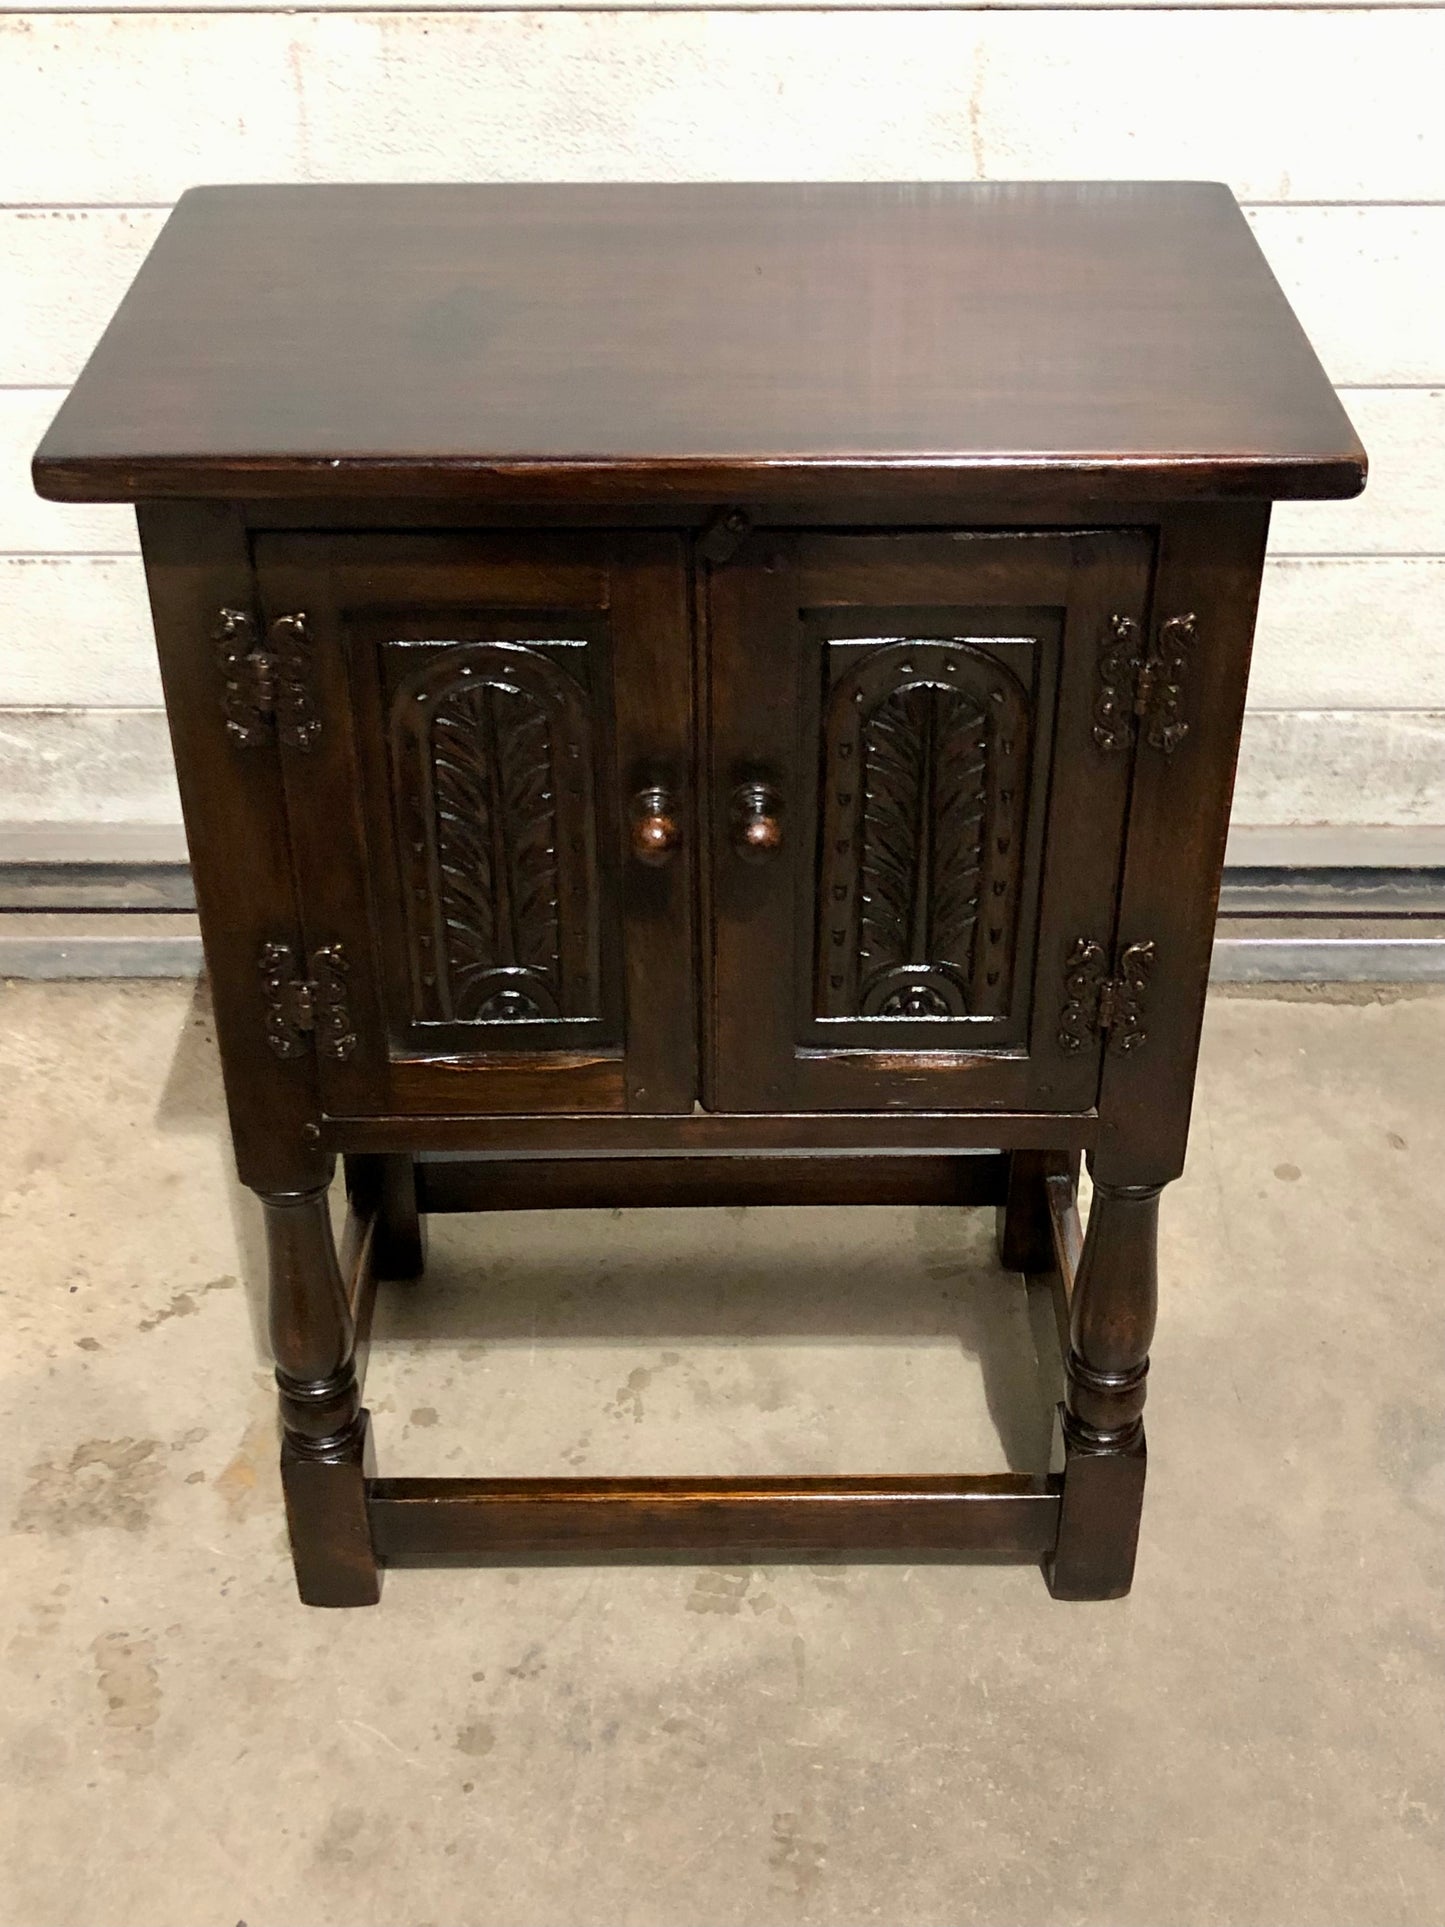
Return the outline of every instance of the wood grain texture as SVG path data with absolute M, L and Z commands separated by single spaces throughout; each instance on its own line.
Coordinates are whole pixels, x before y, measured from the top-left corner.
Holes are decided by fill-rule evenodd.
M 570 1554 L 581 1559 L 656 1552 L 769 1552 L 800 1557 L 829 1552 L 942 1552 L 1034 1560 L 1053 1549 L 1061 1504 L 1058 1484 L 1050 1479 L 1007 1473 L 974 1477 L 498 1480 L 476 1479 L 377 1479 L 368 1485 L 368 1512 L 378 1557 L 388 1565 L 440 1565 Z
M 731 0 L 730 10 L 758 13 L 793 12 L 826 7 L 829 12 L 847 13 L 862 8 L 889 11 L 927 11 L 954 5 L 956 0 L 888 0 L 888 6 L 879 9 L 878 0 L 746 0 L 744 0 Z M 635 0 L 534 0 L 528 11 L 543 15 L 571 11 L 610 12 L 635 4 Z M 190 0 L 186 11 L 201 14 L 223 9 L 228 12 L 269 12 L 275 0 Z M 314 0 L 315 10 L 338 13 L 355 12 L 358 0 Z M 698 0 L 649 0 L 650 11 L 663 12 L 693 9 Z M 105 13 L 111 10 L 106 0 L 72 0 L 68 10 L 83 13 Z M 366 12 L 387 12 L 414 4 L 414 0 L 368 0 Z M 473 11 L 510 11 L 500 0 L 473 0 Z M 1287 10 L 1297 4 L 1297 0 L 1251 0 L 1254 5 Z M 1060 9 L 1097 5 L 1097 0 L 1053 0 Z M 1135 0 L 1135 4 L 1146 7 L 1172 7 L 1178 0 Z M 1229 0 L 1195 0 L 1196 5 L 1207 7 L 1231 4 Z M 1378 0 L 1383 7 L 1412 5 L 1412 0 Z M 1029 4 L 1029 0 L 994 0 L 1003 7 Z
M 996 1203 L 1003 1197 L 1008 1161 L 1002 1152 L 969 1155 L 873 1158 L 805 1157 L 581 1158 L 546 1160 L 516 1158 L 492 1161 L 426 1160 L 417 1166 L 421 1209 L 426 1212 L 683 1207 L 876 1204 L 953 1205 Z
M 1445 711 L 1350 711 L 1308 710 L 1246 714 L 1234 804 L 1234 820 L 1241 824 L 1445 826 Z
M 718 976 L 713 1102 L 730 1109 L 1082 1109 L 1095 1100 L 1097 1053 L 1061 1057 L 1056 1036 L 1066 954 L 1081 934 L 1106 933 L 1112 923 L 1118 852 L 1128 781 L 1128 758 L 1102 756 L 1092 738 L 1099 641 L 1116 615 L 1143 621 L 1154 543 L 1146 532 L 794 535 L 760 530 L 710 576 L 712 792 L 716 814 L 738 782 L 761 775 L 782 797 L 785 843 L 772 863 L 745 867 L 714 839 L 712 917 Z M 990 831 L 979 1010 L 967 1010 L 939 972 L 918 981 L 928 993 L 955 998 L 947 1017 L 922 1010 L 818 1016 L 819 929 L 848 948 L 849 871 L 860 810 L 855 791 L 851 821 L 816 804 L 821 770 L 831 790 L 847 781 L 836 755 L 822 761 L 822 657 L 845 651 L 845 638 L 903 637 L 919 647 L 888 643 L 839 680 L 847 705 L 868 709 L 862 678 L 930 663 L 946 681 L 949 656 L 937 639 L 965 638 L 986 660 L 971 683 L 1000 717 L 998 799 L 1005 812 Z M 859 948 L 871 948 L 887 912 L 875 902 L 865 923 L 854 902 Z M 746 1003 L 725 987 L 745 980 L 764 987 L 795 983 L 791 1000 L 775 992 Z M 854 898 L 880 895 L 880 886 L 864 876 Z M 850 738 L 835 730 L 834 753 Z
M 1438 263 L 1445 251 L 1445 211 L 1438 186 L 1421 204 L 1360 206 L 1253 206 L 1246 216 L 1289 300 L 1333 381 L 1353 384 L 1445 382 L 1445 317 L 1438 298 Z M 1359 198 L 1390 198 L 1383 185 L 1365 189 Z
M 1256 711 L 1296 709 L 1438 709 L 1445 706 L 1445 557 L 1280 559 L 1264 569 L 1250 695 Z
M 1445 384 L 1445 322 L 1437 298 L 1435 263 L 1445 255 L 1445 205 L 1281 205 L 1246 204 L 1245 216 L 1332 380 L 1354 386 L 1403 383 Z M 0 382 L 67 386 L 75 379 L 166 219 L 170 196 L 165 207 L 44 207 L 0 210 Z M 1071 171 L 1086 179 L 1101 172 L 1082 155 Z M 255 178 L 254 156 L 234 173 Z M 625 156 L 619 154 L 616 177 L 626 177 Z M 1371 181 L 1360 190 L 1368 195 L 1384 191 Z M 952 178 L 967 178 L 966 170 L 954 166 Z M 698 178 L 696 165 L 683 177 Z
M 1445 555 L 1277 557 L 1266 566 L 1251 701 L 1253 709 L 1430 710 L 1445 706 Z M 0 557 L 0 617 L 5 623 L 8 644 L 0 659 L 0 704 L 20 708 L 48 705 L 154 705 L 160 691 L 146 625 L 143 582 L 135 557 Z
M 1292 11 L 1158 10 L 629 14 L 502 12 L 20 16 L 0 24 L 0 67 L 15 76 L 0 137 L 0 172 L 13 199 L 31 202 L 164 202 L 195 181 L 253 179 L 865 179 L 1214 178 L 1223 166 L 1242 199 L 1440 199 L 1445 155 L 1423 132 L 1436 124 L 1445 27 L 1438 10 Z
M 152 706 L 160 701 L 160 682 L 150 630 L 144 574 L 139 557 L 0 556 L 0 621 L 7 641 L 0 655 L 0 705 L 23 707 L 47 705 Z
M 68 384 L 75 379 L 165 222 L 169 207 L 55 206 L 0 207 L 0 383 Z M 56 188 L 37 198 L 43 201 L 69 198 Z M 102 200 L 110 200 L 114 189 L 102 192 Z
M 120 499 L 149 494 L 411 493 L 649 502 L 770 497 L 824 471 L 866 476 L 873 493 L 977 470 L 1025 495 L 1089 475 L 1120 498 L 1210 494 L 1349 496 L 1363 484 L 1364 454 L 1226 189 L 1204 185 L 1037 185 L 957 187 L 346 187 L 200 190 L 186 195 L 35 459 L 37 486 L 58 499 Z M 863 282 L 868 300 L 819 298 Z M 354 263 L 367 261 L 367 299 L 357 300 Z M 404 362 L 412 378 L 398 386 L 386 372 Z
M 1445 556 L 1445 387 L 1429 389 L 1356 389 L 1343 391 L 1342 398 L 1370 454 L 1370 482 L 1364 494 L 1346 503 L 1281 504 L 1272 520 L 1269 554 L 1275 559 L 1300 554 L 1315 556 Z M 1382 611 L 1380 630 L 1387 635 L 1393 625 Z
M 611 1116 L 574 1112 L 552 1116 L 418 1115 L 323 1117 L 322 1144 L 330 1150 L 462 1154 L 469 1156 L 526 1155 L 664 1156 L 858 1153 L 879 1156 L 916 1152 L 944 1153 L 1004 1149 L 1088 1148 L 1098 1139 L 1098 1114 L 1030 1113 L 945 1114 L 922 1111 L 775 1114 L 698 1112 L 683 1116 Z

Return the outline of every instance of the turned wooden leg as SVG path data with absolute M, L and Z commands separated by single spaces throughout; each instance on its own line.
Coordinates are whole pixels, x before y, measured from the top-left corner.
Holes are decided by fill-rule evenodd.
M 1064 1492 L 1057 1545 L 1047 1574 L 1052 1592 L 1059 1598 L 1100 1599 L 1124 1596 L 1132 1581 L 1146 1466 L 1143 1420 L 1149 1349 L 1155 1323 L 1157 1296 L 1157 1206 L 1162 1186 L 1096 1183 L 1072 1301 L 1063 1429 L 1065 1455 Z
M 1069 1164 L 1077 1181 L 1080 1155 L 1018 1150 L 1010 1155 L 1006 1201 L 996 1208 L 996 1232 L 1000 1261 L 1004 1268 L 1029 1274 L 1050 1272 L 1056 1262 L 1046 1184 L 1049 1173 L 1061 1169 L 1061 1161 Z
M 297 1584 L 303 1602 L 314 1605 L 345 1606 L 376 1603 L 381 1584 L 368 1522 L 365 1481 L 371 1472 L 369 1418 L 362 1408 L 354 1364 L 355 1331 L 332 1235 L 325 1187 L 301 1192 L 263 1194 L 270 1272 L 270 1326 L 283 1429 L 281 1468 Z
M 360 1210 L 375 1215 L 372 1251 L 373 1274 L 377 1279 L 392 1281 L 420 1278 L 426 1262 L 426 1225 L 418 1210 L 415 1160 L 408 1154 L 355 1154 L 344 1158 L 347 1194 Z

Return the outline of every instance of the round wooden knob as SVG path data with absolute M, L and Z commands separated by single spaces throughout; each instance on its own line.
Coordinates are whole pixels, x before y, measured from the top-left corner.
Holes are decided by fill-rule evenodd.
M 631 850 L 638 861 L 654 867 L 667 862 L 681 843 L 682 833 L 674 799 L 661 786 L 650 786 L 638 792 L 633 799 L 631 811 Z
M 782 798 L 769 784 L 755 781 L 742 784 L 733 792 L 731 812 L 733 848 L 743 861 L 757 863 L 770 860 L 783 845 Z

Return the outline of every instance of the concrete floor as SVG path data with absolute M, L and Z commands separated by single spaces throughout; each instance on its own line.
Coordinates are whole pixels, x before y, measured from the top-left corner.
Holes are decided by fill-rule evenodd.
M 5 1116 L 4 1417 L 0 1920 L 23 1927 L 633 1924 L 1065 1923 L 1436 1923 L 1445 1917 L 1445 1297 L 1439 1287 L 1440 1170 L 1445 1167 L 1445 994 L 1216 997 L 1210 1013 L 1191 1164 L 1163 1209 L 1163 1311 L 1150 1399 L 1151 1479 L 1136 1592 L 1120 1605 L 1056 1606 L 1029 1568 L 829 1566 L 393 1573 L 376 1611 L 326 1615 L 295 1604 L 284 1545 L 259 1307 L 255 1210 L 231 1183 L 205 1005 L 184 985 L 16 985 L 0 992 L 0 1092 Z M 1035 1464 L 1046 1448 L 1046 1397 L 1024 1292 L 992 1267 L 987 1213 L 856 1212 L 844 1231 L 822 1211 L 534 1216 L 443 1223 L 427 1288 L 385 1295 L 368 1393 L 385 1470 L 899 1469 Z

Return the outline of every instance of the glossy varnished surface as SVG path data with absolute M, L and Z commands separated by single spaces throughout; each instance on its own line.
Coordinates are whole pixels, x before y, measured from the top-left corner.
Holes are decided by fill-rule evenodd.
M 1094 477 L 1116 500 L 1208 495 L 1347 496 L 1364 478 L 1363 451 L 1227 189 L 1210 184 L 301 186 L 201 188 L 185 196 L 36 458 L 40 492 L 61 499 L 409 494 L 587 502 L 766 502 L 806 484 L 865 480 L 882 504 L 891 489 L 971 474 L 1051 500 L 1061 481 Z

